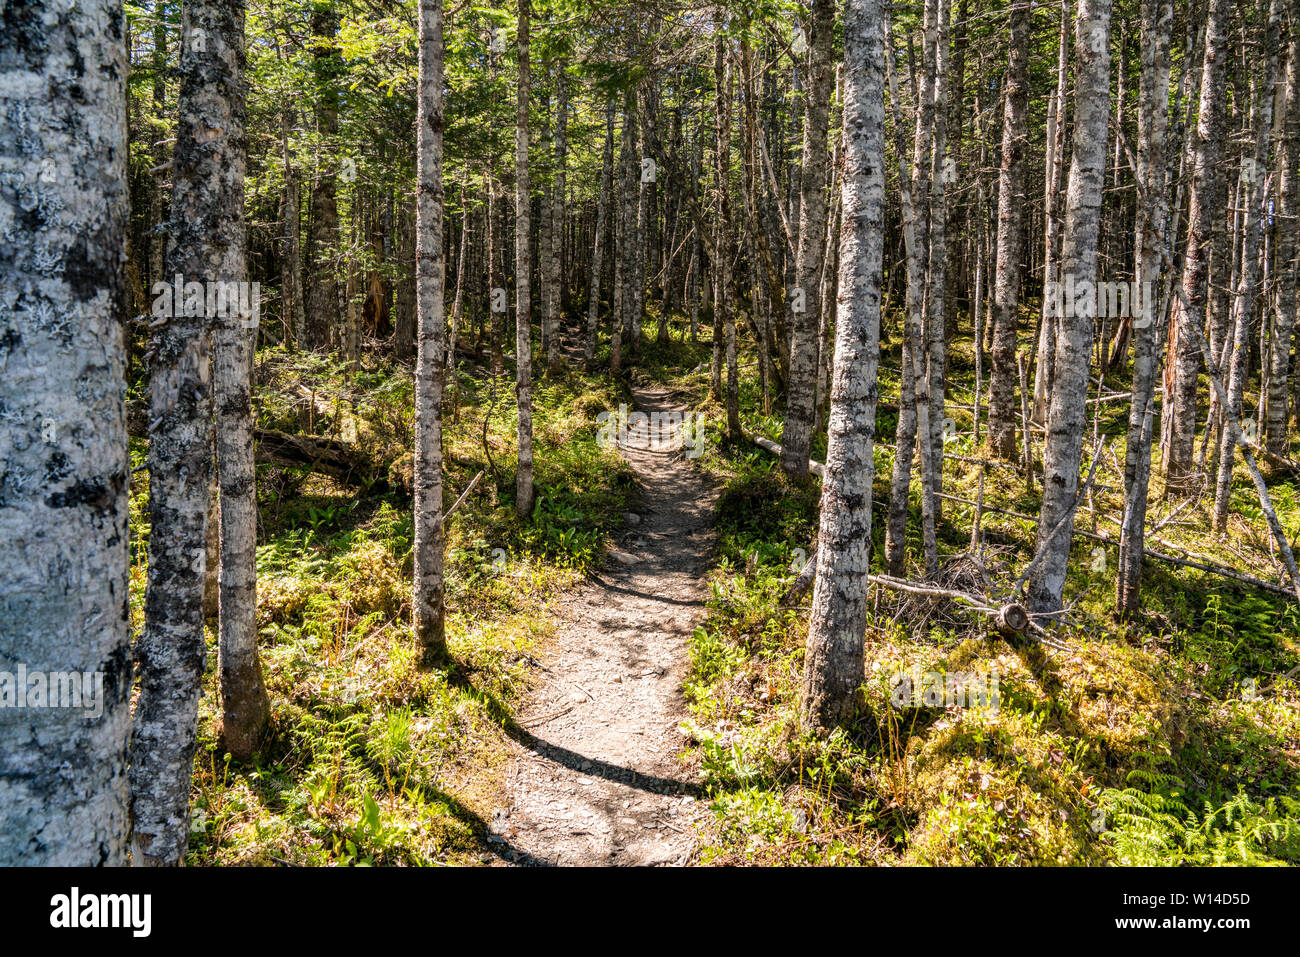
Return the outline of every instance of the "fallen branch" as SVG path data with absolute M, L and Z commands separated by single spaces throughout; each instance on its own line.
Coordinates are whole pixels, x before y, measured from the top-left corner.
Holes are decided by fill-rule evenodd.
M 1239 571 L 1204 558 L 1199 560 L 1176 557 L 1145 547 L 1144 554 L 1164 563 L 1200 570 L 1224 577 L 1287 597 L 1295 597 L 1293 590 L 1273 582 Z M 982 506 L 983 512 L 991 512 L 1027 521 L 1036 521 L 1038 517 L 986 504 Z M 1105 533 L 1096 533 L 1076 528 L 1075 534 L 1088 539 L 1112 545 L 1119 545 L 1115 537 Z M 970 506 L 977 506 L 975 501 L 947 493 L 938 493 L 942 498 Z M 1186 551 L 1179 546 L 1148 533 L 1148 538 L 1169 547 Z
M 780 458 L 783 453 L 782 446 L 764 437 L 741 432 L 748 440 Z M 825 478 L 825 465 L 809 459 L 809 471 L 821 478 Z
M 444 523 L 456 510 L 465 500 L 477 485 L 484 475 L 484 471 L 481 469 L 451 507 L 445 511 L 442 517 Z

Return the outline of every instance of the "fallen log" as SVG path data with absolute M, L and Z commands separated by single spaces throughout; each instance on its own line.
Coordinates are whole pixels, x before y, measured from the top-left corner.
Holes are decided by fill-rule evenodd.
M 386 466 L 376 463 L 353 446 L 335 439 L 317 435 L 288 433 L 276 430 L 255 428 L 253 432 L 255 447 L 255 460 L 260 463 L 302 468 L 327 475 L 345 484 L 360 487 L 371 487 L 386 483 Z M 146 402 L 128 402 L 127 411 L 128 432 L 133 438 L 149 438 Z
M 780 458 L 783 452 L 782 446 L 773 441 L 761 436 L 743 433 L 748 440 Z M 821 478 L 825 477 L 825 465 L 809 459 L 809 471 Z
M 368 486 L 382 479 L 375 465 L 367 457 L 341 442 L 326 437 L 289 433 L 265 429 L 254 429 L 255 457 L 257 461 L 304 468 L 327 475 L 349 485 Z

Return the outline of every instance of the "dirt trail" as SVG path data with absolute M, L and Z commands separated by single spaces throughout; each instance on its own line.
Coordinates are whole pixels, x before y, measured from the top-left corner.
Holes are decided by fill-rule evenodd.
M 597 865 L 665 865 L 689 863 L 697 849 L 692 823 L 701 811 L 694 782 L 678 758 L 684 740 L 678 727 L 687 714 L 681 688 L 688 665 L 690 634 L 704 615 L 705 579 L 713 544 L 712 517 L 717 492 L 675 441 L 640 441 L 634 436 L 620 447 L 643 488 L 639 522 L 628 524 L 602 571 L 557 605 L 558 630 L 541 657 L 541 682 L 524 704 L 519 721 L 525 730 L 512 741 L 515 756 L 488 836 L 501 860 L 524 864 Z M 645 388 L 635 392 L 635 410 L 649 413 L 682 411 L 663 388 Z

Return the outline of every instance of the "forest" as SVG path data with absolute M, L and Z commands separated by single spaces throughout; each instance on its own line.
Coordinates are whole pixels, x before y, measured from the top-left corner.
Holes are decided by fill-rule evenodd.
M 0 866 L 1259 866 L 1300 864 L 1300 371 L 1296 367 L 1300 224 L 1300 0 L 0 0 Z

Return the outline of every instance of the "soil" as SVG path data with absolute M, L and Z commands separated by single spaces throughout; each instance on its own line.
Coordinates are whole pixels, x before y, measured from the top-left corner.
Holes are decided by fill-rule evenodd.
M 706 579 L 715 541 L 712 524 L 717 488 L 691 463 L 675 432 L 657 436 L 652 428 L 647 436 L 634 433 L 619 448 L 635 472 L 642 491 L 638 513 L 631 514 L 603 569 L 555 605 L 556 631 L 539 657 L 537 683 L 525 701 L 511 745 L 514 755 L 488 838 L 501 861 L 528 865 L 678 865 L 691 863 L 697 853 L 696 823 L 703 812 L 697 778 L 681 759 L 685 739 L 680 727 L 687 714 L 681 686 L 688 669 L 690 636 L 705 614 Z M 662 386 L 634 390 L 635 409 L 648 413 L 683 412 Z

